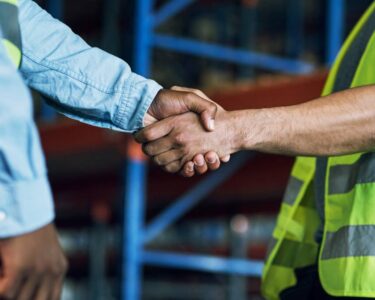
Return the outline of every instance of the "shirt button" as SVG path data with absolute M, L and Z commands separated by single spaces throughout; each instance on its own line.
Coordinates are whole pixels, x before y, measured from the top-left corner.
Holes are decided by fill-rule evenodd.
M 0 211 L 0 222 L 4 221 L 7 217 L 6 213 L 4 211 Z

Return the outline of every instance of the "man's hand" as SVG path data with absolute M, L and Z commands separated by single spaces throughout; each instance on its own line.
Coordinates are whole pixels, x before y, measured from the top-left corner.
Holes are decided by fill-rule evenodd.
M 54 225 L 50 224 L 34 232 L 20 236 L 12 238 L 0 240 L 0 253 L 1 261 L 0 284 L 0 299 L 19 300 L 60 300 L 61 292 L 64 277 L 67 270 L 67 261 L 63 253 L 59 243 Z
M 170 90 L 163 89 L 157 94 L 146 115 L 144 121 L 146 127 L 156 122 L 172 116 L 179 115 L 188 112 L 194 112 L 200 115 L 202 124 L 206 130 L 213 131 L 215 127 L 215 120 L 218 107 L 214 102 L 202 97 L 204 95 L 201 91 L 178 87 L 174 87 Z
M 224 111 L 223 108 L 218 105 L 210 99 L 201 90 L 175 86 L 169 91 L 165 90 L 160 91 L 151 105 L 149 110 L 145 117 L 144 122 L 146 126 L 148 126 L 167 117 L 177 115 L 191 111 L 200 114 L 202 124 L 206 130 L 211 130 L 212 126 L 211 123 L 215 118 L 218 111 Z M 186 163 L 181 174 L 186 177 L 191 177 L 195 175 L 195 173 L 202 174 L 206 173 L 209 170 L 215 170 L 219 168 L 222 162 L 228 162 L 230 159 L 230 155 L 219 158 L 215 152 L 211 151 L 205 154 L 197 154 L 192 161 Z M 212 105 L 216 105 L 215 109 Z
M 136 140 L 144 145 L 144 152 L 148 155 L 152 157 L 155 163 L 163 167 L 167 172 L 175 173 L 179 171 L 187 162 L 192 161 L 197 154 L 202 153 L 209 153 L 214 150 L 220 158 L 237 151 L 235 144 L 235 135 L 232 124 L 232 114 L 228 112 L 223 111 L 218 113 L 216 128 L 214 132 L 208 132 L 202 127 L 196 114 L 189 113 L 179 116 L 168 118 L 152 125 L 139 132 L 135 136 Z

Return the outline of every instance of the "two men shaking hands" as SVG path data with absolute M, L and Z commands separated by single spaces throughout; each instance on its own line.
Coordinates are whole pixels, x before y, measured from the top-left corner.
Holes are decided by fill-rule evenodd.
M 222 162 L 228 162 L 230 159 L 230 154 L 234 152 L 230 147 L 222 147 L 227 143 L 225 135 L 225 129 L 221 123 L 215 129 L 215 120 L 224 118 L 225 113 L 224 109 L 207 97 L 204 93 L 199 90 L 174 86 L 169 90 L 162 90 L 158 93 L 145 116 L 144 121 L 145 128 L 135 134 L 136 141 L 142 144 L 144 153 L 152 158 L 154 162 L 168 172 L 173 173 L 180 172 L 181 176 L 191 177 L 197 174 L 203 174 L 210 170 L 215 170 L 219 168 Z

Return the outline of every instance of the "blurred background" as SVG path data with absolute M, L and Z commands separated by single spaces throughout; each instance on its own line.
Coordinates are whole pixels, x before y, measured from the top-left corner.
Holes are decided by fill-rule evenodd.
M 55 197 L 58 227 L 62 244 L 70 260 L 70 269 L 64 290 L 63 300 L 160 299 L 183 300 L 199 299 L 260 300 L 260 272 L 292 163 L 294 158 L 254 153 L 242 153 L 234 156 L 231 163 L 218 172 L 197 178 L 185 179 L 166 174 L 142 158 L 127 136 L 73 122 L 59 116 L 43 102 L 41 95 L 34 93 L 37 118 L 49 168 L 49 174 Z M 66 23 L 90 44 L 101 48 L 126 60 L 136 72 L 156 80 L 166 87 L 178 85 L 200 88 L 227 110 L 288 105 L 307 101 L 319 96 L 329 67 L 345 37 L 372 0 L 363 0 L 164 0 L 47 0 L 37 2 L 54 16 Z

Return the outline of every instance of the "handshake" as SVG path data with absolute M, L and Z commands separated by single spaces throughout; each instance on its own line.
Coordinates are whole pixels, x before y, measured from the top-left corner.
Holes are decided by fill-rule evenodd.
M 158 93 L 145 116 L 144 121 L 145 128 L 135 134 L 136 141 L 142 144 L 143 152 L 166 171 L 170 173 L 180 172 L 181 176 L 191 177 L 197 174 L 203 174 L 210 170 L 215 170 L 219 168 L 222 162 L 228 162 L 232 153 L 238 151 L 235 141 L 234 127 L 232 121 L 233 116 L 211 100 L 202 92 L 197 90 L 179 87 L 174 87 L 169 90 L 162 90 Z

